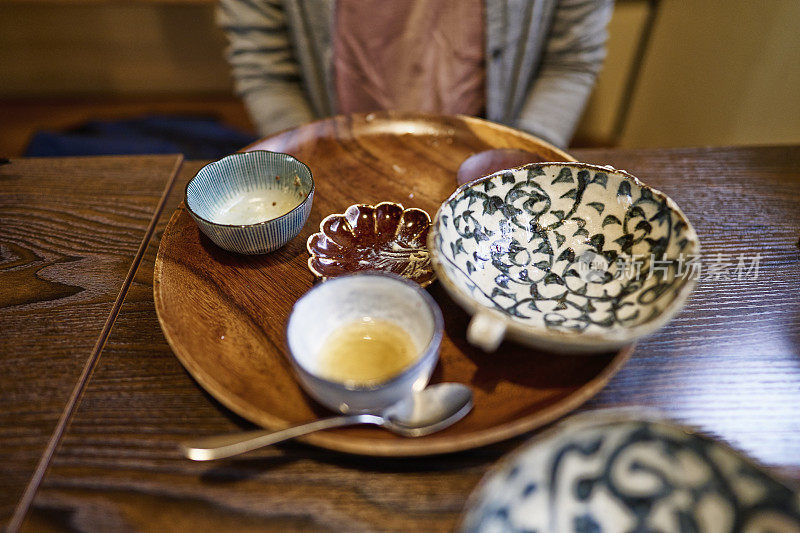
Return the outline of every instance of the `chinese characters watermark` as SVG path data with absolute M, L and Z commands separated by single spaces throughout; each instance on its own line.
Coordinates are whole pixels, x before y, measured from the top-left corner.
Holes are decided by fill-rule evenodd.
M 656 254 L 618 257 L 611 263 L 605 256 L 592 251 L 586 251 L 577 258 L 577 272 L 581 279 L 590 283 L 603 283 L 612 280 L 645 280 L 654 277 L 661 279 L 674 278 L 720 281 L 725 280 L 758 280 L 761 254 L 750 255 L 740 253 L 738 257 L 726 256 L 720 253 L 712 257 L 704 257 L 694 254 L 683 254 L 671 259 L 656 257 Z

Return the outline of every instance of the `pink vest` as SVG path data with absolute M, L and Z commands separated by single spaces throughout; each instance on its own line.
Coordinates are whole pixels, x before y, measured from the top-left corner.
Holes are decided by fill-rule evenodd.
M 341 113 L 387 110 L 416 111 L 449 114 L 483 115 L 485 107 L 484 17 L 482 0 L 338 0 L 335 9 L 333 33 L 333 77 Z

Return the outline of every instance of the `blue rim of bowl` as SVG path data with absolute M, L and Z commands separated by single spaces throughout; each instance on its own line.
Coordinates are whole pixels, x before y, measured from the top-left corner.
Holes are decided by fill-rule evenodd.
M 289 358 L 297 370 L 315 381 L 331 385 L 338 389 L 350 392 L 370 392 L 385 388 L 399 381 L 408 375 L 413 373 L 423 366 L 430 355 L 440 349 L 444 331 L 444 323 L 441 309 L 431 295 L 418 284 L 395 274 L 378 271 L 368 271 L 338 276 L 315 285 L 295 302 L 285 328 Z M 353 383 L 333 381 L 321 377 L 305 368 L 294 355 L 289 340 L 289 329 L 292 318 L 298 305 L 312 293 L 322 287 L 341 282 L 358 277 L 374 277 L 391 279 L 402 283 L 416 292 L 425 302 L 432 313 L 434 330 L 432 336 L 425 347 L 420 353 L 416 361 L 401 372 L 387 380 L 363 385 L 357 385 Z
M 187 183 L 184 189 L 184 204 L 191 215 L 201 220 L 206 223 L 214 226 L 243 228 L 248 227 L 253 227 L 273 222 L 289 216 L 294 212 L 302 207 L 315 192 L 315 184 L 312 171 L 306 164 L 289 154 L 281 152 L 275 152 L 267 150 L 252 150 L 243 152 L 237 152 L 225 156 L 203 166 Z M 311 187 L 306 195 L 300 203 L 289 211 L 277 217 L 251 224 L 225 224 L 211 221 L 201 216 L 194 211 L 189 204 L 188 197 L 188 189 L 191 184 L 203 170 L 220 162 L 225 159 L 243 156 L 261 152 L 287 156 L 307 169 L 311 182 Z

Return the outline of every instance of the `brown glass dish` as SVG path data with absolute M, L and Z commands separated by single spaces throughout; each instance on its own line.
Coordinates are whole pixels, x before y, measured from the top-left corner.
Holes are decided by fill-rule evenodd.
M 306 242 L 309 254 L 308 267 L 315 276 L 325 279 L 362 271 L 379 271 L 390 272 L 417 282 L 423 287 L 428 286 L 435 278 L 426 242 L 431 222 L 429 216 L 425 211 L 415 208 L 404 209 L 400 203 L 383 202 L 374 206 L 362 204 L 351 205 L 343 214 L 331 214 L 320 223 L 320 232 L 311 235 Z

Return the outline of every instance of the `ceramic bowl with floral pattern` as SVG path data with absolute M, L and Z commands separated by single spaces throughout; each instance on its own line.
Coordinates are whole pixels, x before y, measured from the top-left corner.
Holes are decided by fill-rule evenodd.
M 540 349 L 568 353 L 605 352 L 619 348 L 661 328 L 682 308 L 695 285 L 700 242 L 690 222 L 671 199 L 623 171 L 581 163 L 537 163 L 499 172 L 461 186 L 439 207 L 428 237 L 435 273 L 451 296 L 473 315 L 467 334 L 469 342 L 493 352 L 505 337 Z
M 735 450 L 690 428 L 673 423 L 657 413 L 616 409 L 588 412 L 568 419 L 539 435 L 496 465 L 480 483 L 468 501 L 460 530 L 465 533 L 536 531 L 541 532 L 629 532 L 633 531 L 668 532 L 800 532 L 800 495 Z
M 376 205 L 357 204 L 351 206 L 342 214 L 331 214 L 320 223 L 320 232 L 311 235 L 307 241 L 307 249 L 309 253 L 308 266 L 312 273 L 323 280 L 351 273 L 370 271 L 389 272 L 414 281 L 425 288 L 435 279 L 426 242 L 431 223 L 429 215 L 423 210 L 415 208 L 404 209 L 400 203 L 383 202 Z

